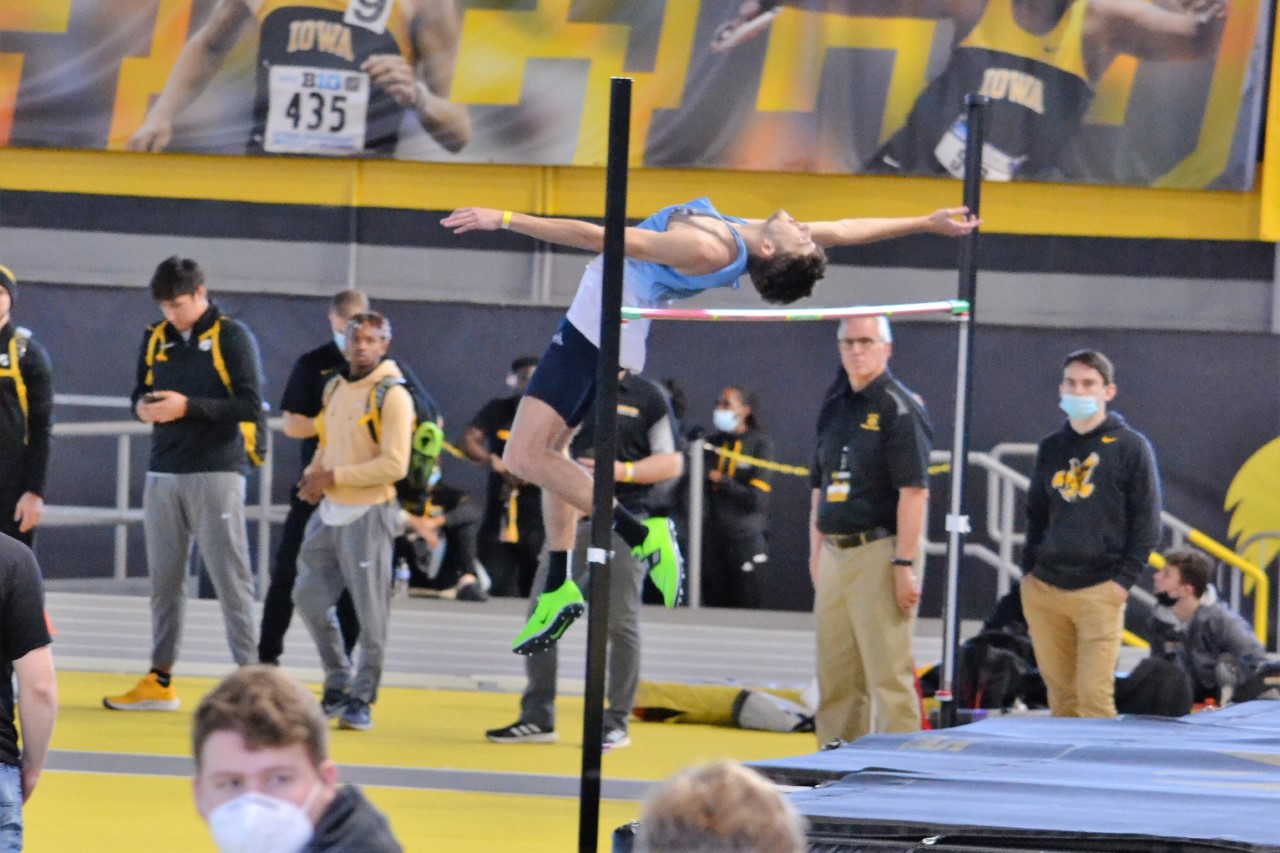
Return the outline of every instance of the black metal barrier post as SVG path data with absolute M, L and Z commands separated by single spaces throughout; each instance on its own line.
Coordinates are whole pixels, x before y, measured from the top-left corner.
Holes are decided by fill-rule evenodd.
M 943 616 L 943 646 L 942 675 L 937 693 L 940 725 L 945 728 L 956 725 L 956 708 L 953 691 L 960 619 L 958 612 L 958 576 L 964 548 L 964 536 L 970 532 L 969 517 L 962 513 L 964 480 L 967 461 L 969 424 L 969 401 L 972 389 L 972 339 L 976 326 L 976 290 L 980 232 L 976 229 L 964 239 L 961 248 L 958 298 L 969 303 L 969 313 L 959 317 L 955 414 L 951 462 L 951 495 L 950 510 L 946 518 L 947 542 L 947 585 Z M 973 216 L 979 216 L 984 138 L 984 109 L 988 101 L 985 96 L 969 95 L 966 99 L 966 145 L 963 202 Z
M 619 359 L 631 102 L 631 78 L 614 77 L 611 82 L 611 99 L 606 177 L 602 306 L 596 404 L 594 489 L 588 565 L 591 572 L 580 791 L 579 853 L 594 853 L 597 849 L 600 800 L 604 689 L 608 624 L 609 562 L 613 539 L 614 462 L 617 456 L 617 407 Z

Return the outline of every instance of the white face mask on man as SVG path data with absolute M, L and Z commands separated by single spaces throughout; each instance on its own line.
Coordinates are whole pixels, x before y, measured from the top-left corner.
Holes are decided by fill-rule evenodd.
M 321 789 L 321 784 L 317 782 L 301 806 L 288 801 L 251 791 L 218 806 L 209 812 L 207 819 L 211 835 L 220 853 L 298 853 L 314 835 L 314 827 L 307 812 Z

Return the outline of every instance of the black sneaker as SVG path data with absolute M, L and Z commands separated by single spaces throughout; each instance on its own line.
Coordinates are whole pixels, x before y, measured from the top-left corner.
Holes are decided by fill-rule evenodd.
M 481 586 L 479 582 L 471 582 L 459 587 L 456 592 L 456 599 L 460 601 L 481 602 L 486 602 L 488 599 L 488 595 Z
M 555 743 L 559 738 L 552 728 L 545 728 L 535 724 L 518 721 L 512 725 L 502 728 L 488 730 L 485 735 L 489 741 L 497 743 Z
M 332 719 L 340 715 L 351 698 L 345 691 L 334 688 L 326 688 L 321 699 L 321 708 L 327 719 Z
M 349 698 L 338 719 L 338 727 L 343 729 L 363 731 L 372 728 L 371 709 L 370 704 L 359 698 Z

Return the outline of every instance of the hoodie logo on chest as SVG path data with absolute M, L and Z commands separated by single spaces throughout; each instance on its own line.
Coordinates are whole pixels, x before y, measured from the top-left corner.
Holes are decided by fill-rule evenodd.
M 1056 471 L 1052 479 L 1052 486 L 1058 490 L 1064 500 L 1070 502 L 1089 498 L 1096 488 L 1091 482 L 1092 474 L 1100 462 L 1097 452 L 1092 452 L 1082 463 L 1079 459 L 1071 458 L 1068 469 Z

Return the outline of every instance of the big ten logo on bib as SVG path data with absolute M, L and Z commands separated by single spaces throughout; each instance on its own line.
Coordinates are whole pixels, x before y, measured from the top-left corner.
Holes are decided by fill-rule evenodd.
M 269 77 L 269 109 L 264 145 L 265 150 L 274 153 L 296 153 L 330 155 L 346 155 L 360 152 L 364 149 L 370 88 L 368 75 L 363 72 L 283 65 L 273 65 Z

